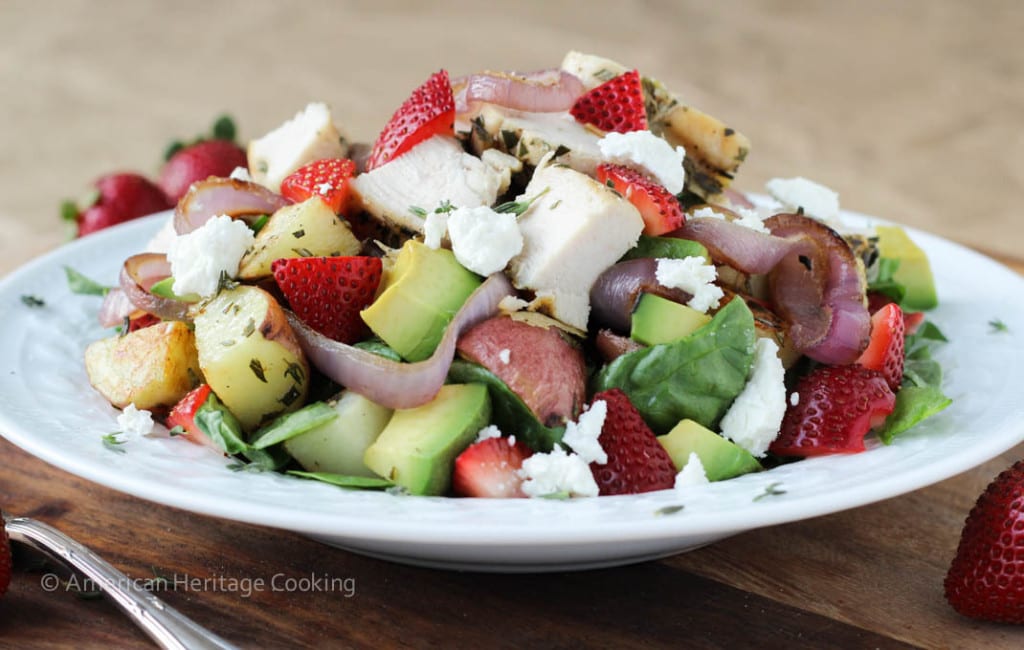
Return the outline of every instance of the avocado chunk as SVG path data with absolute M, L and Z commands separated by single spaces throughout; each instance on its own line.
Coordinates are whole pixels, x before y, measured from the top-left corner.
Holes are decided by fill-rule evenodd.
M 657 237 L 641 235 L 636 246 L 627 252 L 622 259 L 626 260 L 638 258 L 655 258 L 684 259 L 688 257 L 703 257 L 706 261 L 710 259 L 707 249 L 701 244 L 695 241 L 672 237 Z
M 451 251 L 444 249 L 432 249 L 415 240 L 408 240 L 399 251 L 391 268 L 385 270 L 380 293 L 375 301 L 360 313 L 362 318 L 374 333 L 405 359 L 411 362 L 421 361 L 432 355 L 443 335 L 446 327 L 469 296 L 481 283 L 481 279 L 458 263 Z
M 690 307 L 653 294 L 642 294 L 632 315 L 631 324 L 631 339 L 647 345 L 655 345 L 673 342 L 685 337 L 711 321 L 711 317 Z
M 472 443 L 478 433 L 490 421 L 491 405 L 487 387 L 482 384 L 445 384 L 431 402 L 414 408 L 396 410 L 377 440 L 366 450 L 363 460 L 366 466 L 379 475 L 407 489 L 414 495 L 444 495 L 448 490 L 456 456 Z
M 938 302 L 933 276 L 929 261 L 923 250 L 911 239 L 903 228 L 896 226 L 884 226 L 880 225 L 876 227 L 879 253 L 882 258 L 899 260 L 899 265 L 893 275 L 894 280 L 905 287 L 906 292 L 901 303 L 903 307 L 913 310 L 925 310 L 935 308 Z
M 365 451 L 377 438 L 390 420 L 393 411 L 353 391 L 346 390 L 328 404 L 338 416 L 306 432 L 288 439 L 283 443 L 286 451 L 307 471 L 353 476 L 377 477 L 363 462 Z
M 744 449 L 692 420 L 684 419 L 667 434 L 657 437 L 659 441 L 669 454 L 679 472 L 688 461 L 691 452 L 695 452 L 700 459 L 709 481 L 718 481 L 761 470 L 761 466 L 754 456 Z

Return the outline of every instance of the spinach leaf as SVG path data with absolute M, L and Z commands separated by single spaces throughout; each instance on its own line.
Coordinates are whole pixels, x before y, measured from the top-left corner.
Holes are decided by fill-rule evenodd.
M 237 419 L 219 400 L 212 392 L 205 402 L 197 409 L 194 420 L 198 428 L 212 440 L 217 447 L 232 456 L 241 454 L 261 470 L 276 470 L 287 464 L 291 458 L 282 448 L 268 449 L 256 449 L 245 441 L 241 425 Z
M 900 260 L 892 258 L 880 258 L 878 261 L 877 274 L 868 284 L 868 291 L 878 292 L 888 296 L 898 303 L 901 303 L 905 296 L 906 292 L 906 287 L 895 279 L 895 274 L 900 265 Z
M 627 252 L 622 259 L 627 260 L 638 258 L 657 258 L 682 259 L 692 256 L 702 257 L 706 260 L 710 259 L 707 249 L 699 242 L 671 237 L 656 237 L 641 235 L 636 246 Z
M 884 424 L 875 434 L 886 444 L 890 444 L 895 437 L 949 406 L 953 402 L 941 391 L 942 369 L 940 364 L 932 358 L 932 347 L 948 341 L 940 329 L 927 320 L 915 333 L 906 337 L 904 375 L 901 388 L 896 394 L 895 410 L 886 419 Z
M 346 475 L 322 472 L 310 472 L 291 470 L 286 474 L 306 479 L 315 480 L 341 487 L 352 489 L 384 489 L 393 486 L 393 482 L 383 478 Z
M 314 402 L 298 410 L 280 416 L 267 425 L 256 431 L 252 436 L 250 442 L 251 446 L 256 449 L 263 449 L 282 442 L 307 432 L 338 417 L 337 411 L 323 402 Z
M 501 379 L 482 366 L 464 360 L 456 359 L 449 370 L 448 379 L 456 383 L 480 383 L 486 385 L 491 398 L 492 408 L 492 420 L 505 435 L 514 434 L 534 451 L 549 452 L 560 441 L 564 432 L 564 427 L 546 427 L 536 417 L 517 394 L 512 391 Z
M 711 322 L 684 338 L 671 343 L 652 346 L 621 356 L 599 372 L 595 382 L 596 392 L 618 387 L 625 392 L 655 433 L 665 433 L 683 419 L 688 418 L 716 431 L 719 421 L 735 398 L 745 386 L 754 354 L 755 331 L 752 313 L 742 299 L 733 299 L 715 315 Z

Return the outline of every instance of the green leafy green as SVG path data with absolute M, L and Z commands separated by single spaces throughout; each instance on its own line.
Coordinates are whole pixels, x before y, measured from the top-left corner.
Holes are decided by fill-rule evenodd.
M 916 333 L 906 336 L 904 375 L 900 390 L 896 394 L 895 410 L 886 419 L 885 423 L 875 434 L 886 444 L 891 443 L 895 437 L 949 406 L 953 402 L 941 391 L 942 375 L 941 365 L 932 356 L 933 347 L 948 341 L 939 328 L 929 321 L 925 321 Z
M 873 279 L 868 283 L 868 291 L 880 293 L 888 296 L 898 303 L 902 302 L 906 293 L 906 287 L 895 279 L 895 275 L 900 265 L 900 260 L 892 258 L 879 258 L 877 265 L 877 273 Z
M 218 448 L 230 455 L 239 454 L 249 449 L 249 445 L 245 441 L 241 425 L 237 419 L 220 401 L 215 394 L 211 393 L 207 399 L 196 411 L 194 420 L 199 430 L 208 436 Z
M 636 246 L 626 253 L 622 259 L 627 260 L 639 258 L 655 258 L 684 259 L 691 256 L 702 257 L 706 260 L 710 259 L 707 249 L 700 242 L 670 237 L 654 237 L 641 235 Z
M 354 344 L 354 347 L 367 351 L 390 360 L 397 362 L 403 361 L 402 357 L 392 348 L 385 343 L 379 338 L 375 337 Z
M 291 470 L 286 473 L 297 477 L 323 482 L 343 488 L 356 489 L 384 489 L 392 487 L 394 483 L 386 479 L 377 477 L 369 477 L 346 475 L 322 472 L 310 472 Z
M 624 391 L 655 433 L 665 433 L 683 419 L 688 418 L 714 430 L 722 416 L 745 385 L 753 358 L 755 334 L 753 316 L 744 301 L 735 298 L 718 312 L 710 322 L 685 338 L 667 344 L 655 345 L 621 356 L 599 372 L 595 382 L 596 392 L 618 387 Z
M 1000 319 L 994 319 L 989 321 L 990 331 L 993 333 L 1001 333 L 1009 331 L 1009 327 Z
M 194 294 L 178 295 L 173 292 L 174 277 L 167 277 L 157 282 L 150 287 L 149 292 L 156 296 L 186 302 L 197 302 L 201 299 L 200 296 Z
M 547 427 L 540 422 L 526 404 L 498 377 L 482 366 L 464 360 L 456 359 L 449 370 L 448 379 L 456 383 L 480 383 L 487 386 L 491 398 L 492 408 L 492 421 L 506 434 L 513 434 L 532 449 L 545 452 L 551 451 L 556 443 L 560 441 L 564 432 L 564 427 Z
M 104 286 L 88 278 L 82 274 L 68 266 L 64 266 L 69 289 L 75 294 L 84 295 L 104 296 L 110 291 L 110 287 Z
M 264 449 L 307 432 L 338 417 L 337 411 L 323 402 L 314 402 L 295 411 L 280 416 L 267 425 L 256 431 L 250 439 L 251 446 L 256 449 Z

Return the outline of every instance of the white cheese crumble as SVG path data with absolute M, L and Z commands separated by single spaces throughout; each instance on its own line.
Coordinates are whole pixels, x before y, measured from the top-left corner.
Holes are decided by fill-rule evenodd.
M 526 309 L 530 303 L 515 296 L 509 295 L 504 297 L 499 301 L 498 308 L 503 314 L 511 314 Z
M 684 491 L 689 487 L 709 483 L 706 472 L 701 460 L 696 452 L 691 452 L 688 457 L 687 462 L 677 474 L 675 478 L 674 487 L 677 490 Z
M 485 427 L 479 431 L 475 442 L 480 442 L 492 438 L 498 438 L 502 436 L 501 430 L 495 425 L 492 424 Z
M 647 130 L 624 133 L 610 132 L 597 143 L 605 161 L 634 168 L 651 176 L 673 194 L 677 194 L 682 191 L 685 179 L 685 172 L 683 168 L 683 162 L 686 153 L 684 148 L 680 146 L 673 148 L 668 142 Z
M 582 412 L 576 422 L 568 422 L 561 442 L 568 446 L 587 463 L 606 464 L 608 459 L 607 455 L 600 444 L 599 439 L 607 413 L 607 403 L 603 400 L 597 400 L 586 411 Z
M 127 439 L 135 439 L 146 435 L 152 432 L 154 428 L 154 423 L 151 412 L 147 410 L 139 410 L 134 404 L 129 403 L 117 417 L 117 424 L 121 433 Z
M 758 232 L 768 234 L 769 230 L 763 225 L 763 217 L 756 211 L 741 207 L 737 207 L 731 209 L 739 218 L 731 221 L 731 222 Z M 703 207 L 694 211 L 689 218 L 714 218 L 725 220 L 725 214 L 708 207 Z
M 800 400 L 800 396 L 798 392 L 794 391 L 789 398 L 789 402 L 791 406 L 795 407 L 799 405 Z
M 508 365 L 511 359 L 511 351 L 506 348 L 499 351 L 499 359 L 503 364 Z
M 199 228 L 189 233 L 177 236 L 170 245 L 167 255 L 174 281 L 172 291 L 179 296 L 196 294 L 202 297 L 210 297 L 217 292 L 222 272 L 232 279 L 238 274 L 240 260 L 254 242 L 253 231 L 242 221 L 232 219 L 224 214 L 211 218 Z
M 693 296 L 686 305 L 705 314 L 710 308 L 717 308 L 725 294 L 721 288 L 713 284 L 718 275 L 714 266 L 706 262 L 703 257 L 691 256 L 683 259 L 672 259 L 658 258 L 656 268 L 656 278 L 659 284 L 668 288 L 677 288 L 689 293 Z
M 448 213 L 444 212 L 432 211 L 425 217 L 423 225 L 424 239 L 424 244 L 428 247 L 436 250 L 441 248 L 443 240 L 447 232 L 448 222 Z
M 721 420 L 721 434 L 757 457 L 763 457 L 771 443 L 779 433 L 782 420 L 786 410 L 786 390 L 784 382 L 784 368 L 778 356 L 778 346 L 772 339 L 759 338 L 756 343 L 754 360 L 747 384 Z
M 254 182 L 247 168 L 240 166 L 236 166 L 229 176 L 230 179 L 242 181 L 247 182 Z
M 564 492 L 572 496 L 593 497 L 598 495 L 599 489 L 587 463 L 578 454 L 569 454 L 557 445 L 552 452 L 535 454 L 524 460 L 518 474 L 523 479 L 522 490 L 527 497 L 541 497 Z
M 769 194 L 786 208 L 794 211 L 802 207 L 804 214 L 824 221 L 829 221 L 837 219 L 839 215 L 839 203 L 838 194 L 829 188 L 802 177 L 788 178 L 775 178 L 768 181 L 765 187 Z
M 482 276 L 487 276 L 503 270 L 508 264 L 510 260 L 522 251 L 524 241 L 518 225 L 516 215 L 511 213 L 498 213 L 486 206 L 472 208 L 458 207 L 448 216 L 448 232 L 455 257 L 464 267 Z

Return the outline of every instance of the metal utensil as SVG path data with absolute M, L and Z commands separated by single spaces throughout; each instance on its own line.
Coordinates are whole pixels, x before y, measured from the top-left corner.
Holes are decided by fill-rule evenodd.
M 29 518 L 2 515 L 10 540 L 29 545 L 50 557 L 78 571 L 96 584 L 162 648 L 183 650 L 200 649 L 230 649 L 235 647 L 164 603 L 161 599 L 137 586 L 135 582 L 83 545 L 49 525 Z

